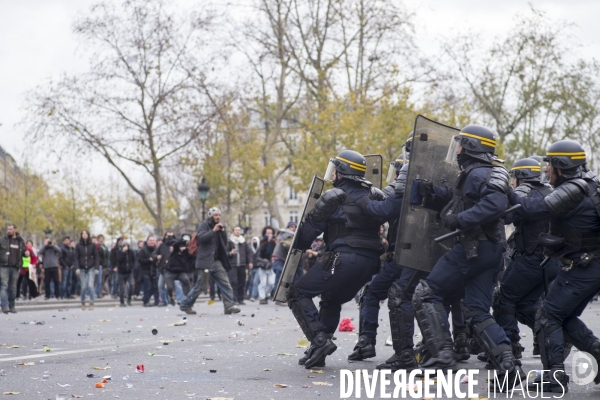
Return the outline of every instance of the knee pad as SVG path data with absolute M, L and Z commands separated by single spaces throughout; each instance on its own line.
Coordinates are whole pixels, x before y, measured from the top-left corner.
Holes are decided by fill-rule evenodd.
M 421 307 L 422 303 L 427 300 L 431 299 L 433 297 L 434 293 L 433 289 L 429 286 L 425 280 L 421 280 L 416 287 L 413 296 L 412 300 L 413 306 L 416 310 Z
M 313 302 L 311 299 L 301 298 L 299 300 L 299 293 L 292 283 L 287 289 L 288 301 L 288 305 L 301 328 L 306 336 L 308 340 L 312 342 L 317 333 L 319 328 L 321 328 L 321 323 L 318 321 L 311 321 L 306 314 L 304 307 L 306 300 Z

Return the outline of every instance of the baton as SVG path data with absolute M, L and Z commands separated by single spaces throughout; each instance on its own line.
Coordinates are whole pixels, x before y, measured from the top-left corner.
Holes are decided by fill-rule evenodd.
M 541 264 L 540 263 L 540 267 L 543 271 L 544 287 L 545 298 L 548 294 L 549 283 L 548 280 L 548 274 L 546 269 L 545 268 L 549 261 L 550 261 L 550 257 L 545 257 Z
M 434 239 L 435 242 L 438 243 L 447 239 L 452 238 L 476 228 L 477 227 L 471 227 L 473 228 L 462 229 L 458 229 L 454 231 L 441 236 Z M 503 217 L 510 213 L 514 212 L 522 207 L 520 203 L 509 208 L 500 215 L 499 218 Z

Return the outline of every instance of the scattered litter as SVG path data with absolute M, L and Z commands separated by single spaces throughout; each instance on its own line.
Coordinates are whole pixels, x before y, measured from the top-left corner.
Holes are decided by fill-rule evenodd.
M 45 323 L 45 321 L 39 321 L 34 324 L 36 325 L 44 325 Z
M 36 364 L 33 362 L 19 362 L 18 365 L 27 366 L 33 366 Z
M 100 383 L 96 383 L 95 386 L 97 388 L 105 388 L 105 385 L 104 384 L 99 382 Z
M 307 348 L 309 345 L 309 341 L 305 339 L 300 339 L 302 340 L 299 340 L 296 346 L 296 348 Z
M 168 357 L 172 359 L 175 357 L 168 355 L 161 354 L 163 355 L 159 354 L 154 355 L 157 357 Z
M 45 352 L 50 352 L 51 350 L 51 348 L 46 346 L 43 348 L 44 353 Z
M 272 371 L 272 369 L 270 368 L 267 368 L 263 369 L 263 371 Z
M 5 347 L 8 349 L 18 348 L 22 348 L 25 346 L 15 345 L 6 345 Z
M 112 380 L 112 376 L 110 375 L 106 375 L 108 376 L 104 376 L 103 379 L 108 380 Z
M 240 321 L 238 319 L 237 324 L 240 326 L 244 326 L 244 324 Z
M 210 372 L 211 373 L 215 373 L 218 371 L 216 370 L 211 369 Z
M 108 383 L 108 380 L 107 379 L 103 379 L 102 383 Z
M 308 375 L 307 378 L 315 378 L 315 376 Z
M 8 392 L 3 392 L 3 395 L 19 395 L 20 393 L 21 392 L 16 392 L 10 391 Z
M 213 358 L 211 358 L 203 356 L 203 360 L 213 360 Z
M 150 356 L 155 356 L 155 353 L 153 352 L 148 352 L 147 354 Z
M 111 368 L 110 366 L 102 367 L 94 366 L 93 369 L 96 370 L 107 370 Z
M 303 385 L 302 388 L 312 388 L 312 386 L 308 385 Z
M 208 304 L 209 306 L 215 303 L 216 302 L 212 299 L 211 299 L 207 302 L 207 306 Z
M 280 352 L 276 353 L 276 355 L 287 356 L 293 356 L 293 354 L 289 353 L 285 353 Z
M 289 386 L 286 384 L 282 384 L 278 383 L 274 385 L 274 387 L 281 388 L 286 388 Z
M 129 378 L 129 377 L 127 374 L 125 377 L 124 375 L 122 379 L 124 380 L 128 380 Z
M 468 383 L 469 379 L 468 381 L 468 375 L 466 375 L 461 379 L 461 383 Z
M 3 369 L 1 369 L 0 372 L 0 376 L 6 376 L 6 371 Z
M 63 384 L 65 385 L 58 383 L 57 384 L 57 385 L 63 388 L 68 387 L 72 386 L 69 384 Z
M 144 364 L 137 364 L 136 367 L 136 372 L 140 373 L 144 373 L 145 371 L 145 369 Z
M 74 398 L 83 398 L 84 396 L 74 394 L 73 393 L 71 397 Z
M 39 363 L 42 364 L 46 362 L 44 360 L 40 360 Z
M 78 333 L 78 336 L 85 337 L 89 336 L 91 334 L 87 333 L 83 334 Z
M 309 369 L 309 373 L 323 374 L 323 370 L 315 370 L 311 369 L 310 371 Z
M 339 326 L 339 331 L 344 332 L 351 332 L 355 330 L 355 326 L 352 323 L 350 319 L 351 318 L 343 318 L 340 323 Z
M 312 382 L 313 385 L 318 386 L 326 386 L 330 384 L 327 382 Z
M 134 385 L 129 383 L 127 383 L 126 386 L 129 390 L 130 389 L 134 387 Z
M 276 322 L 268 322 L 268 324 L 272 325 L 276 325 L 278 323 Z
M 158 331 L 157 329 L 152 329 L 152 331 L 151 331 L 153 335 L 157 335 Z
M 111 322 L 111 320 L 106 319 L 103 319 L 99 320 L 99 322 Z

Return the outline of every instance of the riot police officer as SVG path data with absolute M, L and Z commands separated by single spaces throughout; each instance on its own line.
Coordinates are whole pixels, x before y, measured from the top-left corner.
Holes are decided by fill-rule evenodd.
M 332 341 L 332 336 L 339 323 L 342 304 L 352 299 L 364 284 L 368 282 L 379 268 L 379 257 L 384 251 L 379 235 L 379 230 L 382 220 L 367 215 L 357 203 L 364 201 L 363 198 L 383 199 L 382 191 L 371 188 L 371 183 L 365 180 L 366 160 L 360 153 L 345 149 L 336 158 L 331 160 L 324 179 L 332 179 L 334 188 L 325 192 L 316 203 L 298 230 L 295 247 L 299 249 L 308 249 L 315 238 L 324 232 L 324 240 L 326 244 L 326 252 L 306 274 L 294 285 L 289 285 L 287 294 L 288 305 L 311 345 L 299 362 L 307 368 L 325 365 L 325 358 L 338 348 Z M 315 307 L 312 298 L 321 295 L 320 310 Z
M 556 260 L 549 261 L 542 270 L 540 265 L 544 259 L 538 237 L 540 233 L 547 232 L 549 227 L 549 219 L 529 220 L 526 216 L 520 217 L 516 214 L 508 214 L 505 219 L 506 224 L 512 223 L 516 229 L 508 240 L 511 251 L 511 261 L 507 267 L 498 292 L 494 299 L 493 314 L 497 322 L 504 330 L 507 336 L 511 341 L 511 348 L 516 359 L 521 359 L 523 348 L 520 343 L 518 321 L 533 329 L 536 311 L 541 305 L 540 299 L 546 284 L 555 278 L 560 268 L 560 263 Z M 541 200 L 552 192 L 552 188 L 548 185 L 541 182 L 542 165 L 532 157 L 516 161 L 511 168 L 511 186 L 515 188 L 514 193 L 521 197 Z
M 352 354 L 348 355 L 348 360 L 362 360 L 376 356 L 375 349 L 380 301 L 388 299 L 388 304 L 393 347 L 396 353 L 385 363 L 376 368 L 397 370 L 401 368 L 411 370 L 418 367 L 413 351 L 414 319 L 414 311 L 409 299 L 405 294 L 405 290 L 413 270 L 408 270 L 408 281 L 400 281 L 404 268 L 393 261 L 399 217 L 405 188 L 408 164 L 404 162 L 408 157 L 408 152 L 403 156 L 398 156 L 394 164 L 396 174 L 395 181 L 384 189 L 384 193 L 389 197 L 384 201 L 370 200 L 365 197 L 360 203 L 367 215 L 383 218 L 389 221 L 388 238 L 389 246 L 386 260 L 381 270 L 365 288 L 360 299 L 359 339 Z M 412 132 L 408 142 L 403 146 L 406 150 L 412 138 Z M 417 278 L 412 285 L 412 289 L 416 286 Z M 418 271 L 422 276 L 426 274 Z
M 544 369 L 551 370 L 542 381 L 551 383 L 543 385 L 543 391 L 560 392 L 568 388 L 569 376 L 565 373 L 564 358 L 564 330 L 575 347 L 591 354 L 600 361 L 600 342 L 579 317 L 588 303 L 600 288 L 600 182 L 586 166 L 586 153 L 579 143 L 569 140 L 561 140 L 549 146 L 545 160 L 549 163 L 546 172 L 550 184 L 554 186 L 554 191 L 543 198 L 522 197 L 515 193 L 508 194 L 511 204 L 521 204 L 522 208 L 517 214 L 530 220 L 541 220 L 550 219 L 550 233 L 540 235 L 539 240 L 544 247 L 544 254 L 567 264 L 559 272 L 536 315 L 534 329 L 540 347 L 540 351 Z M 595 382 L 600 384 L 600 376 L 596 376 Z
M 495 277 L 503 265 L 503 226 L 500 217 L 507 208 L 508 173 L 504 167 L 493 165 L 496 142 L 494 133 L 486 127 L 475 125 L 468 125 L 460 131 L 448 152 L 449 156 L 454 155 L 461 171 L 455 187 L 435 186 L 430 182 L 415 182 L 411 196 L 411 204 L 422 204 L 439 212 L 442 220 L 449 229 L 469 229 L 460 235 L 460 239 L 435 265 L 427 278 L 419 283 L 413 296 L 413 303 L 417 318 L 430 358 L 421 365 L 426 368 L 452 369 L 456 364 L 442 300 L 464 283 L 463 315 L 470 332 L 483 348 L 502 378 L 508 375 L 508 381 L 512 383 L 517 374 L 522 375 L 521 368 L 516 362 L 512 353 L 509 340 L 502 329 L 489 314 Z

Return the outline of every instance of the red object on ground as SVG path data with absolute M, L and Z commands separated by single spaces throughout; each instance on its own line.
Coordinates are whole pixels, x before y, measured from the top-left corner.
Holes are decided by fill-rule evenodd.
M 138 364 L 136 367 L 136 372 L 143 373 L 145 372 L 145 369 L 144 364 Z
M 355 330 L 355 326 L 352 323 L 350 319 L 351 318 L 343 318 L 340 323 L 339 326 L 339 331 L 344 332 L 351 332 Z

